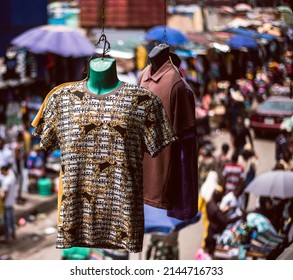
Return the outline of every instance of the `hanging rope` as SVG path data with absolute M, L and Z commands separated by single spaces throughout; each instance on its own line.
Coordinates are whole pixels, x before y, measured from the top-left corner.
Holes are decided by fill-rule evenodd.
M 168 1 L 164 0 L 164 29 L 162 39 L 162 43 L 167 44 L 168 44 L 167 39 L 167 33 L 166 29 L 167 21 L 167 2 Z
M 98 40 L 95 44 L 96 47 L 103 43 L 103 51 L 101 55 L 102 59 L 104 58 L 106 54 L 110 51 L 110 45 L 109 41 L 108 41 L 104 31 L 105 21 L 105 0 L 103 0 L 102 5 L 102 10 L 101 21 L 102 26 L 100 38 Z
M 83 73 L 87 73 L 87 77 L 88 79 L 89 69 L 89 64 L 91 60 L 97 58 L 101 58 L 103 59 L 110 50 L 110 45 L 109 41 L 108 41 L 104 31 L 105 21 L 105 0 L 103 0 L 102 5 L 101 26 L 101 34 L 98 40 L 94 45 L 97 47 L 101 44 L 103 43 L 103 52 L 100 54 L 95 54 L 91 56 L 88 60 L 87 66 L 83 68 Z

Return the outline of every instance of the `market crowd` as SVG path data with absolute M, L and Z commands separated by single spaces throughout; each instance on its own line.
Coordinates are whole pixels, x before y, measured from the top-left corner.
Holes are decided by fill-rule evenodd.
M 204 233 L 201 247 L 196 254 L 195 259 L 210 259 L 217 258 L 221 251 L 226 253 L 226 257 L 246 258 L 250 254 L 251 259 L 256 256 L 271 259 L 275 259 L 293 240 L 292 220 L 293 214 L 293 202 L 292 197 L 282 199 L 272 196 L 259 196 L 252 210 L 248 208 L 249 194 L 246 190 L 247 186 L 258 176 L 259 157 L 264 156 L 256 153 L 254 142 L 254 135 L 249 127 L 249 117 L 254 108 L 272 95 L 282 95 L 292 99 L 292 51 L 287 51 L 280 56 L 277 63 L 271 60 L 253 74 L 248 67 L 246 75 L 235 80 L 214 82 L 204 94 L 198 96 L 198 113 L 200 145 L 199 162 L 199 183 L 200 189 L 199 208 L 201 212 L 204 225 Z M 293 116 L 281 122 L 279 134 L 273 136 L 275 147 L 274 155 L 275 163 L 271 166 L 271 170 L 293 171 L 292 158 L 293 152 L 292 137 L 293 127 Z M 208 134 L 212 133 L 217 134 L 224 130 L 230 134 L 230 141 L 222 145 L 220 153 L 216 149 Z M 211 112 L 220 116 L 217 120 Z M 278 92 L 276 88 L 287 88 Z

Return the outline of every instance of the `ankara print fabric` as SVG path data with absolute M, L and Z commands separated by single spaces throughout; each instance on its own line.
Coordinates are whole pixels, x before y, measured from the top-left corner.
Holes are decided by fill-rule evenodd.
M 148 90 L 125 82 L 116 90 L 104 95 L 96 95 L 87 90 L 85 81 L 60 85 L 55 91 L 51 92 L 43 106 L 34 134 L 41 138 L 40 146 L 49 151 L 59 147 L 61 152 L 62 185 L 63 189 L 60 210 L 56 248 L 62 249 L 75 246 L 116 249 L 122 248 L 132 252 L 140 252 L 142 247 L 144 228 L 142 168 L 144 152 L 146 151 L 153 156 L 157 155 L 165 146 L 177 139 L 173 131 L 160 99 Z

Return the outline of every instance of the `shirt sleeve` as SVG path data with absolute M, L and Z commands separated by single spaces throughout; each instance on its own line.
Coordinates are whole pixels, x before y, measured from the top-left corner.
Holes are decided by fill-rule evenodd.
M 162 103 L 158 97 L 154 97 L 151 104 L 148 106 L 146 118 L 143 127 L 143 137 L 147 152 L 154 158 L 164 147 L 177 140 L 177 138 L 174 131 L 173 131 L 171 123 L 166 113 Z
M 56 129 L 57 125 L 57 114 L 56 95 L 52 94 L 55 92 L 50 92 L 47 97 L 44 101 L 35 118 L 32 123 L 35 128 L 32 134 L 40 138 L 40 147 L 47 151 L 52 151 L 58 148 L 59 146 L 57 139 Z
M 171 95 L 171 99 L 173 120 L 171 120 L 173 124 L 173 128 L 177 135 L 181 133 L 186 130 L 196 126 L 195 109 L 195 98 L 194 94 L 192 90 L 187 83 L 181 80 L 175 84 L 172 90 Z

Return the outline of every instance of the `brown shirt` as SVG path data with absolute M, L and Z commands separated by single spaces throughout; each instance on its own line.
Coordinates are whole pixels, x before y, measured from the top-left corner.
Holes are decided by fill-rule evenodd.
M 175 133 L 179 136 L 196 126 L 194 94 L 188 84 L 182 78 L 178 69 L 168 61 L 153 75 L 151 75 L 151 65 L 147 66 L 142 72 L 139 78 L 139 85 L 151 91 L 161 99 L 168 116 L 171 121 Z M 144 158 L 143 167 L 144 203 L 159 208 L 168 209 L 172 209 L 174 204 L 174 200 L 181 190 L 182 184 L 182 167 L 180 145 L 178 141 L 166 147 L 155 159 L 146 154 Z M 190 157 L 197 157 L 196 150 L 194 147 L 192 156 Z M 197 206 L 197 195 L 194 203 Z M 191 186 L 191 188 L 197 188 L 197 183 L 196 186 Z

